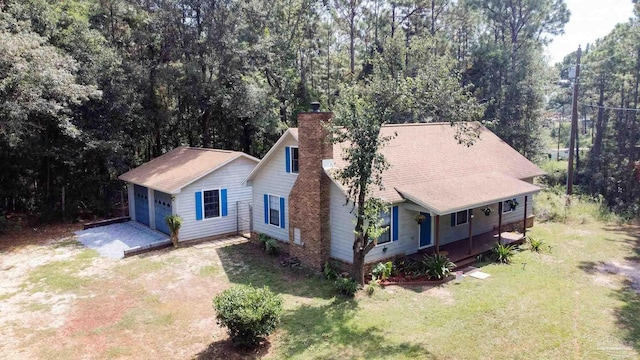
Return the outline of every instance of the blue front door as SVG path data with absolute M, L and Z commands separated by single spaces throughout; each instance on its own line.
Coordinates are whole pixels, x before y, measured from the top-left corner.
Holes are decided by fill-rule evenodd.
M 161 192 L 154 190 L 154 202 L 155 220 L 156 230 L 170 235 L 170 232 L 165 220 L 165 217 L 172 214 L 171 203 L 171 195 Z
M 136 221 L 144 224 L 148 226 L 150 225 L 149 217 L 148 196 L 148 189 L 145 187 L 137 185 L 134 185 L 135 207 L 135 213 Z
M 431 218 L 430 214 L 425 213 L 421 213 L 425 218 L 425 219 L 420 225 L 420 237 L 419 248 L 422 248 L 430 246 L 432 244 L 431 239 Z

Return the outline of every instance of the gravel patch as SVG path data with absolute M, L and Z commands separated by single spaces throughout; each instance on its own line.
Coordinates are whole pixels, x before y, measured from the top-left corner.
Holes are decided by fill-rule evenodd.
M 138 247 L 146 247 L 152 244 L 168 241 L 170 236 L 148 228 L 143 225 L 133 221 L 128 221 L 130 222 L 113 224 L 84 230 L 76 231 L 77 240 L 87 247 L 98 251 L 102 256 L 119 259 L 124 257 L 124 251 Z

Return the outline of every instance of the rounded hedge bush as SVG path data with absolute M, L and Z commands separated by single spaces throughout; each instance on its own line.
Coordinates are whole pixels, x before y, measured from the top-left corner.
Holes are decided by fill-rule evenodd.
M 217 323 L 226 328 L 235 346 L 253 346 L 258 344 L 276 328 L 279 323 L 282 310 L 282 300 L 280 296 L 273 293 L 267 287 L 259 288 L 243 285 L 239 285 L 226 290 L 213 298 L 213 305 L 217 313 Z

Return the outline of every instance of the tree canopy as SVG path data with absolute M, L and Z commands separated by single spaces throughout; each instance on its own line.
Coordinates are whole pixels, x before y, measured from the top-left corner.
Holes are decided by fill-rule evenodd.
M 547 70 L 541 51 L 551 35 L 561 33 L 569 14 L 562 0 L 532 0 L 513 2 L 486 0 L 462 0 L 391 1 L 385 0 L 333 1 L 299 0 L 286 1 L 114 0 L 7 0 L 0 3 L 0 162 L 7 164 L 0 171 L 0 207 L 30 212 L 52 218 L 75 215 L 82 208 L 105 214 L 111 210 L 110 196 L 123 189 L 116 176 L 179 145 L 223 148 L 243 151 L 259 157 L 264 155 L 287 127 L 296 126 L 296 112 L 308 109 L 310 101 L 320 101 L 325 109 L 338 111 L 351 86 L 374 89 L 375 103 L 386 103 L 395 92 L 414 95 L 391 102 L 382 122 L 451 121 L 482 119 L 492 122 L 494 130 L 524 155 L 534 157 L 540 149 L 539 136 Z M 372 74 L 384 80 L 371 88 Z M 64 212 L 62 194 L 67 194 Z

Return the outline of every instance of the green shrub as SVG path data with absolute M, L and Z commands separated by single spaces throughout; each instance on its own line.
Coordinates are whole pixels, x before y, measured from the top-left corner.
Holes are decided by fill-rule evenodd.
M 497 262 L 505 264 L 509 264 L 514 254 L 514 248 L 512 245 L 508 245 L 496 244 L 492 251 L 493 251 L 495 259 Z
M 173 214 L 165 217 L 165 222 L 169 228 L 170 234 L 170 238 L 172 242 L 174 247 L 178 247 L 178 234 L 180 229 L 182 225 L 182 219 L 178 214 Z
M 282 310 L 282 298 L 270 291 L 267 287 L 259 288 L 243 285 L 239 285 L 226 290 L 213 298 L 213 305 L 217 313 L 216 317 L 218 324 L 227 328 L 234 345 L 239 346 L 253 346 L 258 344 L 276 328 L 279 323 Z
M 440 254 L 435 254 L 431 256 L 427 255 L 426 254 L 422 262 L 422 267 L 425 275 L 426 275 L 430 278 L 439 279 L 443 279 L 448 276 L 455 267 L 455 264 L 449 260 L 447 256 Z
M 384 280 L 388 279 L 391 275 L 393 266 L 393 262 L 389 261 L 385 263 L 379 262 L 372 270 L 372 279 L 375 280 L 379 279 L 380 280 Z
M 277 255 L 279 249 L 278 246 L 277 240 L 273 239 L 274 238 L 270 238 L 266 240 L 265 245 L 265 249 L 266 253 L 273 256 Z
M 543 240 L 534 238 L 529 236 L 527 242 L 528 240 L 529 245 L 531 250 L 536 252 L 539 253 L 542 249 L 543 244 L 544 246 L 544 242 Z
M 261 233 L 258 236 L 259 241 L 264 245 L 270 238 L 268 235 Z
M 359 289 L 359 284 L 354 280 L 350 278 L 339 278 L 335 283 L 336 291 L 341 294 L 349 297 L 353 297 Z
M 378 286 L 378 283 L 374 281 L 372 281 L 368 283 L 366 291 L 367 291 L 368 295 L 372 295 L 375 291 L 375 290 Z
M 334 265 L 328 261 L 324 263 L 324 270 L 323 270 L 325 278 L 328 280 L 336 280 L 338 277 L 338 273 L 336 270 Z

